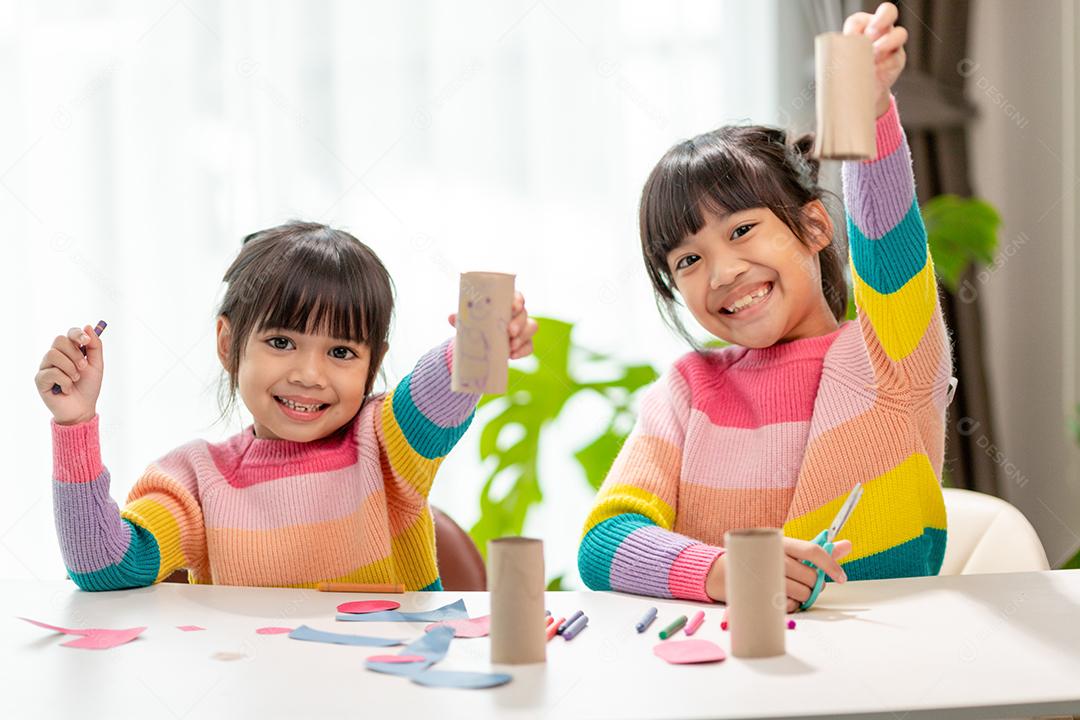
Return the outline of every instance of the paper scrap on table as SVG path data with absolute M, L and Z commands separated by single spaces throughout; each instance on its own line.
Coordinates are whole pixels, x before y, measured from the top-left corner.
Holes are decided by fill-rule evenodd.
M 295 629 L 288 627 L 269 626 L 257 628 L 255 632 L 258 634 L 264 635 L 283 634 L 290 633 Z
M 443 626 L 452 627 L 455 631 L 455 637 L 460 638 L 475 638 L 488 636 L 490 632 L 490 615 L 473 618 L 468 618 L 460 620 L 450 620 L 432 624 L 425 627 L 425 632 L 429 632 L 436 627 Z
M 180 630 L 186 632 L 203 631 L 206 629 L 200 626 L 194 625 L 184 625 L 180 626 L 175 626 Z
M 242 659 L 248 656 L 244 652 L 220 651 L 213 654 L 210 658 L 223 661 L 233 661 Z
M 403 641 L 395 639 L 335 633 L 317 630 L 305 625 L 302 625 L 289 633 L 288 637 L 292 639 L 347 645 L 378 647 L 388 647 L 402 645 Z
M 512 676 L 504 673 L 492 673 L 457 671 L 435 670 L 427 670 L 410 677 L 412 682 L 423 686 L 472 689 L 479 689 L 495 687 L 506 684 L 512 680 Z
M 71 641 L 61 644 L 65 647 L 88 649 L 109 649 L 132 641 L 148 628 L 145 627 L 113 630 L 109 629 L 96 629 Z
M 60 627 L 23 617 L 18 617 L 18 618 L 36 626 L 65 634 L 70 634 L 83 635 L 88 634 L 90 630 L 66 628 Z
M 418 655 L 424 658 L 423 662 L 401 663 L 388 663 L 368 660 L 366 664 L 367 669 L 386 674 L 405 676 L 411 676 L 423 671 L 442 659 L 446 654 L 454 634 L 454 628 L 440 626 L 425 634 L 411 643 L 397 654 L 402 655 Z
M 365 600 L 363 601 L 355 601 L 343 603 L 337 606 L 337 611 L 343 613 L 362 614 L 400 609 L 400 603 L 395 601 L 385 600 Z
M 676 664 L 705 663 L 723 661 L 726 657 L 726 653 L 721 647 L 708 640 L 695 639 L 683 641 L 668 641 L 660 643 L 654 647 L 654 654 L 670 663 Z
M 23 617 L 18 618 L 42 628 L 69 635 L 77 635 L 79 638 L 61 644 L 62 646 L 83 649 L 109 649 L 130 642 L 148 628 L 142 627 L 119 629 L 87 628 L 83 629 L 67 628 L 60 627 Z
M 405 663 L 422 662 L 426 661 L 426 657 L 419 655 L 375 655 L 367 658 L 368 662 L 396 663 Z
M 432 610 L 417 612 L 402 612 L 395 610 L 362 614 L 341 613 L 337 615 L 337 621 L 364 622 L 437 622 L 448 620 L 468 619 L 468 614 L 463 600 L 459 599 L 455 602 Z

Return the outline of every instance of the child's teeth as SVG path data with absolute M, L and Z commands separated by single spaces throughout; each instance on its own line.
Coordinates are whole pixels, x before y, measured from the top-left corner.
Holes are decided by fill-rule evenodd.
M 303 412 L 316 412 L 322 405 L 316 406 L 301 405 L 293 402 L 285 398 L 278 398 L 281 402 L 292 409 Z
M 761 298 L 769 292 L 771 288 L 770 284 L 765 284 L 761 289 L 750 295 L 745 296 L 730 307 L 725 308 L 729 313 L 734 313 L 753 303 L 757 299 Z

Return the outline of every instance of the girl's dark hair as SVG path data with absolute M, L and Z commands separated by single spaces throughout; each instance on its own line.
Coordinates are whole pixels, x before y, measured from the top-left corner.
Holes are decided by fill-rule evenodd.
M 803 206 L 814 200 L 824 200 L 827 192 L 818 185 L 819 162 L 810 156 L 814 134 L 807 134 L 790 143 L 783 129 L 760 126 L 726 126 L 679 143 L 666 152 L 647 178 L 641 198 L 639 216 L 642 253 L 659 309 L 668 324 L 695 347 L 700 347 L 678 318 L 674 279 L 667 261 L 668 253 L 689 236 L 700 231 L 705 223 L 704 212 L 732 213 L 756 207 L 768 207 L 805 244 L 810 233 L 817 220 L 803 212 Z M 837 321 L 843 321 L 847 313 L 848 297 L 844 255 L 834 241 L 819 252 L 823 293 Z
M 219 399 L 223 418 L 235 407 L 239 362 L 251 333 L 277 328 L 299 333 L 322 332 L 351 342 L 366 344 L 371 351 L 364 396 L 370 394 L 388 343 L 394 303 L 393 284 L 385 266 L 370 248 L 348 233 L 316 223 L 293 221 L 286 224 L 253 233 L 243 239 L 240 251 L 222 279 L 228 286 L 217 315 L 229 319 L 230 341 L 225 368 L 229 384 L 222 386 Z

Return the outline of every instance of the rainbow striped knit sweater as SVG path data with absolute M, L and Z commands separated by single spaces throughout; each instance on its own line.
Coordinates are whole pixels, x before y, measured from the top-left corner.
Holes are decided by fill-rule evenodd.
M 831 333 L 754 350 L 733 346 L 704 354 L 688 353 L 643 395 L 638 422 L 617 458 L 586 521 L 579 552 L 579 572 L 589 588 L 706 601 L 705 580 L 729 529 L 778 526 L 789 537 L 811 540 L 828 525 L 856 482 L 864 483 L 864 496 L 838 537 L 851 540 L 854 550 L 841 562 L 850 580 L 937 574 L 943 560 L 947 521 L 940 487 L 951 362 L 949 339 L 942 317 L 927 239 L 915 196 L 910 152 L 893 103 L 877 121 L 877 157 L 871 161 L 843 163 L 843 185 L 858 319 Z
M 101 462 L 97 418 L 75 426 L 52 425 L 54 454 L 54 508 L 61 549 L 70 577 L 84 590 L 104 590 L 148 586 L 185 567 L 191 582 L 230 585 L 310 587 L 321 581 L 402 583 L 409 590 L 441 590 L 436 560 L 433 522 L 427 498 L 437 468 L 470 424 L 479 396 L 450 391 L 451 346 L 449 341 L 427 353 L 391 393 L 370 398 L 350 423 L 333 435 L 308 443 L 255 438 L 252 427 L 224 442 L 191 441 L 151 464 L 134 486 L 122 511 L 109 496 L 109 474 Z

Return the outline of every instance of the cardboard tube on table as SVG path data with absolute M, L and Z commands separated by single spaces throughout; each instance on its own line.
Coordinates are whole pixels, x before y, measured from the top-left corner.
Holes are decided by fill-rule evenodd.
M 545 584 L 544 577 L 543 545 L 541 540 L 522 537 L 505 537 L 489 541 L 488 547 L 488 580 L 490 591 L 491 613 L 490 625 L 491 659 L 492 663 L 513 664 L 546 662 L 546 637 L 544 599 Z
M 871 40 L 866 35 L 846 35 L 833 32 L 819 35 L 815 38 L 816 92 L 817 128 L 813 153 L 816 158 L 845 160 L 868 159 L 876 157 L 875 108 L 875 87 L 874 66 Z
M 511 318 L 515 276 L 511 274 L 487 272 L 461 273 L 458 311 L 456 325 L 457 330 L 453 354 L 452 391 L 457 392 L 500 394 L 506 392 L 508 376 L 509 346 L 507 327 Z
M 783 537 L 781 530 L 773 528 L 751 528 L 725 532 L 727 605 L 732 654 L 737 657 L 748 658 L 770 657 L 785 654 L 785 627 L 784 618 L 787 598 L 785 588 Z

